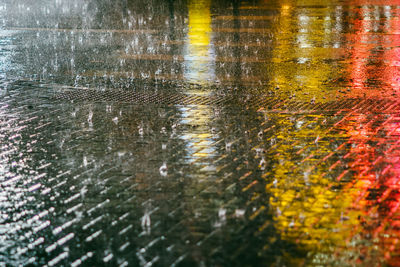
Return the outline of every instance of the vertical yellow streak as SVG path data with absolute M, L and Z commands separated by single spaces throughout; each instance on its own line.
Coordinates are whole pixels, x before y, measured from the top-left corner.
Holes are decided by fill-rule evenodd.
M 188 5 L 189 21 L 189 27 L 185 60 L 185 78 L 187 82 L 203 86 L 200 90 L 188 88 L 187 94 L 206 94 L 211 93 L 207 89 L 207 85 L 212 78 L 214 70 L 213 58 L 210 53 L 211 31 L 211 14 L 210 10 L 211 4 L 211 0 L 190 0 Z M 180 109 L 186 123 L 196 125 L 196 129 L 181 137 L 186 140 L 188 150 L 193 161 L 196 161 L 205 168 L 202 169 L 212 170 L 213 168 L 209 162 L 208 158 L 213 157 L 215 150 L 212 140 L 212 135 L 208 127 L 209 121 L 212 115 L 213 111 L 211 107 L 206 105 L 200 105 L 193 107 Z
M 332 250 L 345 249 L 349 240 L 355 234 L 351 233 L 358 224 L 357 218 L 359 213 L 350 209 L 353 199 L 351 194 L 332 190 L 332 186 L 340 184 L 324 174 L 329 172 L 329 164 L 325 162 L 317 163 L 333 151 L 328 140 L 338 138 L 337 134 L 330 134 L 322 124 L 323 116 L 309 116 L 303 119 L 295 118 L 299 128 L 293 131 L 293 122 L 289 122 L 287 116 L 277 119 L 276 124 L 282 128 L 277 135 L 280 145 L 276 148 L 275 165 L 272 171 L 265 177 L 273 177 L 274 182 L 267 186 L 266 190 L 272 194 L 270 203 L 275 213 L 275 226 L 280 233 L 282 239 L 297 243 L 302 248 L 310 252 L 318 251 L 319 255 L 328 255 Z M 336 51 L 332 46 L 331 17 L 332 11 L 330 7 L 316 11 L 311 11 L 307 9 L 296 8 L 289 5 L 283 5 L 280 10 L 279 25 L 276 31 L 276 44 L 273 54 L 273 71 L 272 76 L 277 84 L 288 93 L 296 93 L 296 99 L 307 101 L 314 97 L 319 102 L 323 102 L 325 97 L 331 98 L 323 82 L 332 78 L 334 70 L 331 69 L 331 64 L 323 63 L 327 59 L 332 59 Z M 299 139 L 300 147 L 304 152 L 297 155 L 293 153 L 293 144 Z M 308 128 L 303 124 L 316 123 L 317 127 Z M 306 12 L 320 12 L 311 15 Z M 304 159 L 312 154 L 309 160 Z
M 325 81 L 335 77 L 337 71 L 332 68 L 331 64 L 327 64 L 326 61 L 337 58 L 340 54 L 340 50 L 332 46 L 333 38 L 331 13 L 333 13 L 330 7 L 316 11 L 305 10 L 293 7 L 289 5 L 283 5 L 280 9 L 278 27 L 276 31 L 275 48 L 273 52 L 273 76 L 275 81 L 282 89 L 292 93 L 296 90 L 300 89 L 301 91 L 295 94 L 297 99 L 309 100 L 315 97 L 318 102 L 324 102 L 326 98 L 331 99 L 335 96 L 336 91 L 329 92 L 324 84 Z M 308 12 L 318 12 L 318 14 L 312 14 L 312 17 Z
M 211 22 L 210 4 L 211 0 L 199 1 L 191 0 L 189 3 L 189 38 L 191 46 L 207 46 L 210 44 Z M 197 52 L 204 53 L 204 49 L 201 49 Z
M 185 63 L 186 67 L 185 76 L 188 81 L 199 84 L 205 84 L 212 79 L 213 74 L 213 59 L 210 53 L 211 23 L 211 11 L 210 13 L 211 0 L 195 1 L 197 0 L 190 0 L 188 8 L 189 10 L 189 27 L 188 36 L 187 53 L 185 56 L 186 61 Z

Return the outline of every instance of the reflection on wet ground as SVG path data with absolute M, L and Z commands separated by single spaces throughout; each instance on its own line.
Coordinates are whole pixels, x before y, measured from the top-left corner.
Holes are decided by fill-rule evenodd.
M 0 265 L 81 266 L 278 266 L 397 266 L 400 259 L 400 183 L 398 178 L 400 174 L 400 77 L 400 2 L 390 0 L 270 1 L 176 0 L 117 0 L 63 0 L 51 1 L 1 0 L 0 5 L 0 173 Z

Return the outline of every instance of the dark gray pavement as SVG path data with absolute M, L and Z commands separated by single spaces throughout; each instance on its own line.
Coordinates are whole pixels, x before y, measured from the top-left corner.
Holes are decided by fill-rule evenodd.
M 399 266 L 400 257 L 400 164 L 400 75 L 400 1 L 310 1 L 137 0 L 133 1 L 82 0 L 0 0 L 0 266 Z

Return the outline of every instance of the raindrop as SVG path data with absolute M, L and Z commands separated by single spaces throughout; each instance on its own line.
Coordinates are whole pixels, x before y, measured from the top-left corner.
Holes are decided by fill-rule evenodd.
M 226 217 L 226 209 L 220 208 L 218 212 L 218 215 L 220 219 L 224 219 L 225 221 Z
M 86 120 L 90 123 L 88 124 L 92 123 L 93 114 L 92 110 L 89 111 L 88 120 Z
M 235 212 L 235 217 L 243 217 L 245 213 L 245 210 L 241 209 L 236 209 Z
M 310 173 L 311 172 L 308 171 L 304 172 L 304 180 L 306 185 L 309 186 L 310 185 L 309 182 L 309 177 Z
M 304 121 L 300 121 L 302 120 L 296 122 L 296 127 L 297 129 L 301 129 L 301 128 L 304 123 Z
M 319 139 L 320 141 L 320 136 L 318 135 L 315 140 L 314 143 L 317 144 L 318 144 Z
M 114 117 L 112 120 L 114 123 L 115 124 L 117 125 L 118 123 L 118 117 Z
M 226 151 L 231 151 L 232 147 L 232 143 L 231 142 L 227 142 L 225 145 Z
M 89 128 L 92 128 L 93 126 L 93 121 L 92 120 L 93 116 L 93 112 L 90 110 L 88 117 L 88 121 L 87 119 L 89 126 Z
M 80 189 L 80 193 L 82 198 L 84 198 L 86 193 L 88 192 L 88 190 L 85 185 L 84 187 Z
M 276 212 L 277 217 L 281 216 L 282 214 L 281 210 L 280 210 L 278 206 Z
M 276 144 L 276 138 L 271 138 L 270 145 L 271 143 L 271 147 L 272 146 Z
M 143 127 L 139 126 L 138 129 L 139 135 L 142 136 L 144 135 L 144 132 Z
M 163 164 L 159 169 L 160 174 L 165 177 L 165 175 L 166 177 L 168 173 L 168 169 L 166 163 L 163 163 Z
M 256 151 L 256 156 L 259 157 L 262 155 L 263 149 L 261 148 L 257 148 Z
M 267 163 L 264 158 L 262 158 L 259 164 L 259 166 L 261 170 L 265 170 Z
M 258 134 L 258 138 L 261 140 L 263 136 L 263 131 L 260 131 Z
M 147 212 L 145 212 L 145 213 L 141 219 L 141 224 L 142 228 L 146 234 L 150 234 L 151 230 L 151 223 L 150 214 Z

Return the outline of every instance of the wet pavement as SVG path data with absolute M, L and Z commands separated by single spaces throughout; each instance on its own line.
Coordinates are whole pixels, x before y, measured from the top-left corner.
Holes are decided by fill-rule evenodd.
M 390 0 L 269 1 L 179 0 L 55 0 L 0 0 L 0 266 L 400 266 L 400 100 L 400 1 Z

